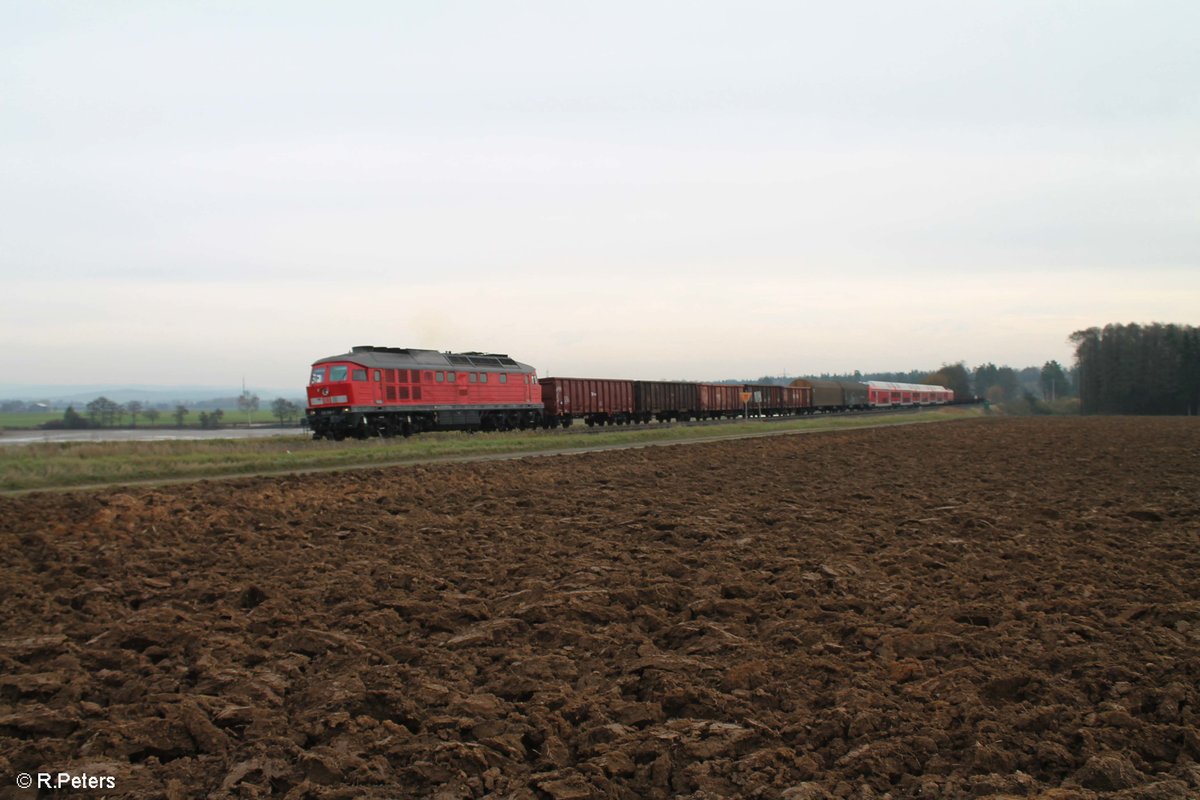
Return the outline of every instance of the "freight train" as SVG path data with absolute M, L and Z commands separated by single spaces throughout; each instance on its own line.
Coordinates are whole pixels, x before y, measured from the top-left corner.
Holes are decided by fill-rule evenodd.
M 618 425 L 749 416 L 779 416 L 882 407 L 953 403 L 953 392 L 941 386 L 799 380 L 788 386 L 768 384 L 730 384 L 551 377 L 539 379 L 534 368 L 501 354 L 475 352 L 453 353 L 422 349 L 357 346 L 347 353 L 320 359 L 312 365 L 307 393 L 307 421 L 316 439 L 332 439 L 403 436 L 430 430 L 505 430 L 563 426 L 579 421 L 589 425 Z

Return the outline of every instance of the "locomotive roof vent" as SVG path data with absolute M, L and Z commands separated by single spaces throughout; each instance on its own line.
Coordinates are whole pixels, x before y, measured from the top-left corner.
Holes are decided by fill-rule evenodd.
M 470 352 L 458 354 L 446 352 L 444 355 L 451 364 L 464 366 L 485 367 L 519 366 L 517 362 L 506 355 L 498 354 L 486 354 L 478 352 Z
M 351 353 L 372 352 L 398 354 L 404 355 L 409 354 L 435 352 L 431 350 L 410 348 L 386 347 L 368 345 L 363 346 L 352 346 Z

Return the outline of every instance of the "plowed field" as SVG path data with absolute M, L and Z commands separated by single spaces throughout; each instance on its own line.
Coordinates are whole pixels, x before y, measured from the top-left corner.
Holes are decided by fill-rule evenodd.
M 0 499 L 0 796 L 35 796 L 13 786 L 18 772 L 113 776 L 116 791 L 75 792 L 79 796 L 359 798 L 977 797 L 984 796 L 1200 798 L 1200 419 L 1002 419 L 465 465 L 408 468 Z

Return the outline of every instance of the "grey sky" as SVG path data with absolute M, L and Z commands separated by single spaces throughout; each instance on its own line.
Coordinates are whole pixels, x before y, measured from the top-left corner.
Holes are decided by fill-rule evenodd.
M 3 3 L 0 54 L 0 337 L 6 383 L 90 382 L 303 384 L 309 362 L 359 343 L 504 351 L 555 374 L 706 379 L 767 373 L 927 368 L 958 359 L 1024 365 L 1071 356 L 1064 337 L 1077 328 L 1110 322 L 1200 322 L 1200 4 L 1189 2 L 533 3 Z

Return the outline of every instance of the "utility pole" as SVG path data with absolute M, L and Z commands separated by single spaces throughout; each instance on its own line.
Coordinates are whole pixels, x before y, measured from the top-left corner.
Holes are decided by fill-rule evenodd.
M 246 390 L 245 378 L 243 374 L 242 379 L 242 402 L 245 406 L 247 417 L 247 428 L 251 428 L 251 409 Z

